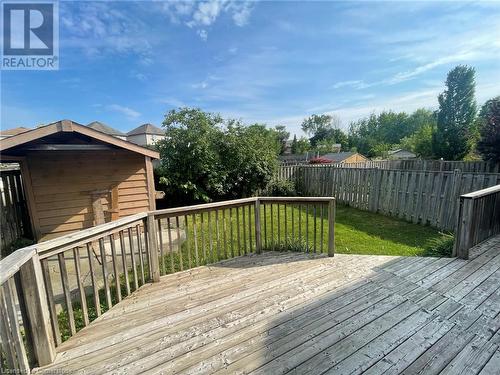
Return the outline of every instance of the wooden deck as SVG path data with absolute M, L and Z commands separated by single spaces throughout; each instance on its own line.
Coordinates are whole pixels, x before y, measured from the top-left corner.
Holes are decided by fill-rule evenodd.
M 55 363 L 36 372 L 37 374 L 50 373 L 105 374 L 242 373 L 277 374 L 289 372 L 300 374 L 348 374 L 352 373 L 387 374 L 447 373 L 452 374 L 500 374 L 500 235 L 472 250 L 470 260 L 404 257 L 337 255 L 333 258 L 295 253 L 268 253 L 238 258 L 208 267 L 203 267 L 163 277 L 159 283 L 144 286 L 59 347 Z

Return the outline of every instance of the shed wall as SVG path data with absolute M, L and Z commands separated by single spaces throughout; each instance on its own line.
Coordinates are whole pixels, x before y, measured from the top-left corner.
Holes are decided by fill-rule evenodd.
M 116 186 L 118 190 L 118 216 L 122 217 L 141 212 L 147 211 L 150 207 L 145 159 L 143 155 L 123 150 L 112 150 L 108 151 L 71 151 L 33 152 L 28 154 L 26 159 L 30 173 L 33 198 L 32 209 L 36 210 L 34 226 L 38 231 L 38 240 L 45 240 L 95 225 L 92 204 L 92 192 L 99 190 L 111 191 Z M 105 193 L 101 201 L 105 214 L 105 222 L 111 221 L 111 213 L 105 210 L 111 209 L 111 193 Z
M 354 154 L 343 161 L 343 163 L 354 163 L 363 162 L 367 160 L 365 157 L 358 153 L 356 153 Z

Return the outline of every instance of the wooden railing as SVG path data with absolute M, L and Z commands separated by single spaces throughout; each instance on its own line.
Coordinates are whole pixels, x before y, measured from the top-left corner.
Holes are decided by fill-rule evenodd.
M 460 196 L 459 210 L 457 222 L 454 249 L 454 256 L 465 259 L 469 258 L 469 251 L 472 247 L 489 238 L 500 233 L 500 185 L 491 187 Z
M 144 284 L 159 281 L 160 276 L 238 256 L 270 250 L 288 250 L 334 254 L 335 199 L 328 197 L 260 197 L 152 211 L 131 216 L 19 250 L 0 261 L 0 300 L 2 356 L 0 363 L 5 363 L 10 368 L 29 373 L 30 368 L 50 364 L 54 359 L 57 346 Z

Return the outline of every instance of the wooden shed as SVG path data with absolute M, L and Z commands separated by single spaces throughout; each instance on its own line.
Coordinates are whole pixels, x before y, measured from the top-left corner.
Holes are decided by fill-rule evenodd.
M 329 153 L 325 155 L 321 156 L 323 157 L 332 160 L 333 163 L 344 164 L 359 163 L 368 161 L 368 159 L 362 155 L 356 152 L 339 152 L 337 153 Z
M 0 140 L 0 157 L 2 162 L 16 162 L 20 164 L 28 205 L 30 218 L 35 240 L 42 241 L 133 214 L 155 209 L 155 193 L 152 160 L 159 158 L 159 153 L 68 120 L 64 120 L 25 132 L 15 136 Z

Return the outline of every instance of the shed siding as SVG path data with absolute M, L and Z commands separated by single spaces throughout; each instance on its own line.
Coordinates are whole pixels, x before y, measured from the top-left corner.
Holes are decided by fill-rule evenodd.
M 31 173 L 31 180 L 34 198 L 34 207 L 37 212 L 40 240 L 45 240 L 95 225 L 92 204 L 91 192 L 98 190 L 110 190 L 116 186 L 118 187 L 118 210 L 121 217 L 149 210 L 149 203 L 146 169 L 144 156 L 132 152 L 121 150 L 112 151 L 89 151 L 85 152 L 61 151 L 48 153 L 34 152 L 27 155 L 27 160 Z M 111 209 L 111 192 L 101 200 L 104 210 Z M 108 212 L 104 212 L 106 221 L 110 221 L 112 215 Z
M 354 154 L 343 161 L 343 163 L 356 163 L 363 162 L 367 160 L 365 157 L 358 153 L 356 153 Z

